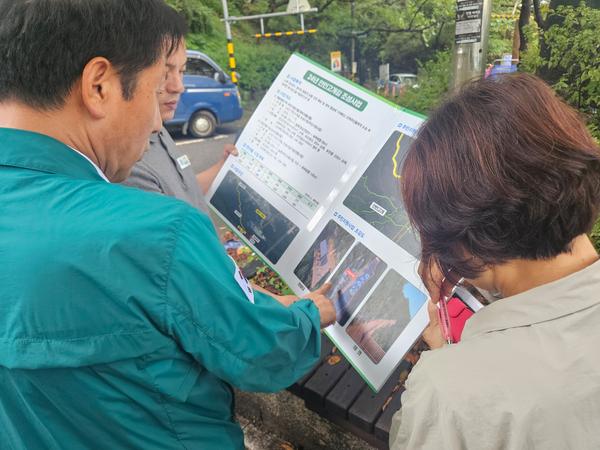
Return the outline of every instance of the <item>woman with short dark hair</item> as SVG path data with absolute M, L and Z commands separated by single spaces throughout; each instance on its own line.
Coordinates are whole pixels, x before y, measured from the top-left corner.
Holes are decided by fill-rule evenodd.
M 430 303 L 431 324 L 423 335 L 434 351 L 425 352 L 408 379 L 402 410 L 395 416 L 389 441 L 393 449 L 409 448 L 528 449 L 600 448 L 600 261 L 587 235 L 600 211 L 600 149 L 575 111 L 560 100 L 546 84 L 532 75 L 520 74 L 472 83 L 434 112 L 420 131 L 404 162 L 402 177 L 402 193 L 409 216 L 422 241 L 421 275 L 434 303 Z M 436 315 L 440 283 L 444 277 L 456 280 L 462 277 L 477 287 L 502 297 L 469 319 L 459 344 L 444 345 Z

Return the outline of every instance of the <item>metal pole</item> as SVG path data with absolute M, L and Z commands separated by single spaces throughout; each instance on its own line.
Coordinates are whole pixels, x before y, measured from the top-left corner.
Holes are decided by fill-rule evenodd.
M 236 71 L 236 63 L 234 55 L 234 46 L 232 41 L 232 37 L 228 9 L 227 0 L 222 0 L 224 20 L 225 24 L 226 32 L 227 44 L 227 48 L 229 60 L 229 68 L 232 82 L 237 85 L 238 79 Z
M 487 58 L 489 30 L 492 6 L 492 0 L 457 0 L 456 17 L 455 43 L 453 63 L 453 74 L 451 82 L 451 89 L 457 89 L 465 83 L 482 77 L 485 71 Z
M 351 47 L 351 77 L 352 81 L 355 81 L 356 64 L 355 61 L 355 42 L 356 38 L 354 30 L 355 3 L 356 1 L 352 0 L 351 5 L 351 32 L 352 36 Z
M 295 15 L 300 14 L 297 12 L 276 12 L 274 13 L 270 13 L 253 15 L 245 16 L 230 16 L 228 21 L 234 22 L 248 20 L 254 20 L 264 18 L 279 17 L 284 16 Z M 300 13 L 304 14 L 315 12 L 318 12 L 318 8 L 309 8 L 311 9 L 304 10 Z M 226 19 L 222 19 L 223 21 Z

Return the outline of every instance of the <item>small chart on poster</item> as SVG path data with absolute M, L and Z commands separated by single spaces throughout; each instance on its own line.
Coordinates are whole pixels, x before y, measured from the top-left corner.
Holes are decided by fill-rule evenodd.
M 251 157 L 248 153 L 242 153 L 237 162 L 278 196 L 307 219 L 315 213 L 318 205 L 315 201 L 297 190 L 274 172 L 266 167 L 266 166 L 256 159 Z
M 207 194 L 211 208 L 266 262 L 273 268 L 300 297 L 328 283 L 332 286 L 327 293 L 336 308 L 337 321 L 324 331 L 374 391 L 379 390 L 421 333 L 428 321 L 425 304 L 426 294 L 416 270 L 420 245 L 405 211 L 400 192 L 403 162 L 419 127 L 425 118 L 390 103 L 296 53 L 286 64 L 248 122 L 236 144 L 240 154 L 237 158 L 229 158 Z

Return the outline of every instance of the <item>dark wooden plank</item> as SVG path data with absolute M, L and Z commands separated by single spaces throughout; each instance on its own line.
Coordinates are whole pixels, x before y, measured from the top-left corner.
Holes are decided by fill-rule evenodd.
M 288 388 L 289 391 L 298 396 L 302 397 L 303 388 L 304 384 L 308 381 L 323 363 L 326 357 L 330 355 L 333 348 L 333 345 L 329 339 L 325 335 L 321 335 L 321 351 L 319 360 L 315 366 L 302 377 L 298 381 Z
M 326 357 L 323 363 L 303 386 L 303 391 L 302 395 L 308 408 L 313 409 L 315 405 L 324 406 L 325 402 L 325 398 L 335 385 L 349 368 L 349 364 L 340 352 L 335 349 L 330 355 Z
M 382 414 L 377 421 L 374 428 L 374 433 L 377 439 L 385 442 L 389 442 L 389 434 L 393 415 L 401 408 L 401 395 L 405 388 L 399 388 L 397 391 L 392 393 L 392 395 L 384 405 Z
M 401 408 L 401 396 L 405 389 L 405 383 L 412 368 L 412 364 L 406 364 L 401 372 L 399 376 L 398 382 L 391 395 L 383 406 L 383 412 L 375 424 L 374 433 L 378 439 L 388 441 L 392 418 L 395 413 Z
M 349 421 L 368 432 L 373 433 L 375 423 L 381 414 L 383 406 L 388 398 L 392 393 L 399 386 L 401 373 L 407 371 L 411 364 L 403 360 L 392 375 L 377 394 L 373 393 L 370 389 L 364 390 L 350 408 L 348 414 Z
M 354 368 L 350 367 L 348 370 L 327 396 L 325 402 L 325 408 L 332 414 L 338 415 L 343 418 L 347 418 L 348 409 L 365 388 L 368 389 L 367 385 Z

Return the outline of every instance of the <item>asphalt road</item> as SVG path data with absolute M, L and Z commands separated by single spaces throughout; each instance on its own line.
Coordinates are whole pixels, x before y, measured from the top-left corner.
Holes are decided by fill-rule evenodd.
M 212 137 L 203 139 L 197 139 L 177 133 L 171 133 L 177 145 L 179 150 L 188 155 L 194 171 L 198 173 L 213 165 L 220 159 L 223 154 L 223 147 L 225 143 L 234 143 L 237 137 L 242 130 L 243 121 L 238 121 L 220 126 Z

